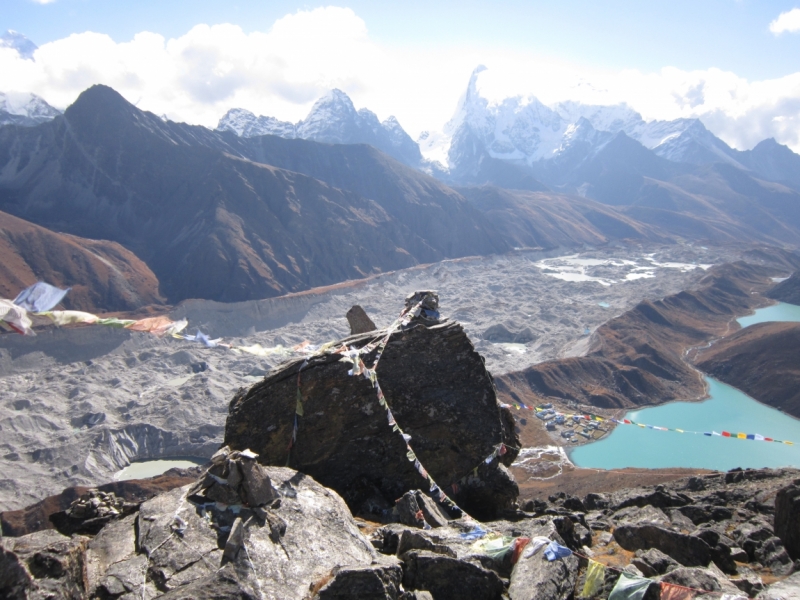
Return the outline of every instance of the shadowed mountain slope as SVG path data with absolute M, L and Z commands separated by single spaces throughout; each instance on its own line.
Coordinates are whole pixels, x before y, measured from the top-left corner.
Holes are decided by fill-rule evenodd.
M 694 364 L 699 368 L 716 378 L 743 391 L 757 400 L 782 410 L 800 419 L 800 364 L 797 359 L 800 354 L 800 323 L 768 322 L 749 326 L 722 340 L 700 353 Z
M 157 279 L 150 269 L 132 253 L 115 242 L 91 240 L 53 232 L 0 211 L 0 297 L 13 299 L 19 291 L 40 279 L 61 287 L 73 287 L 62 303 L 65 308 L 94 312 L 134 310 L 144 305 L 161 303 Z
M 488 186 L 455 189 L 485 215 L 486 220 L 505 236 L 505 240 L 517 247 L 534 247 L 551 248 L 576 244 L 601 245 L 615 239 L 634 239 L 659 242 L 668 242 L 672 239 L 661 233 L 658 228 L 642 224 L 611 207 L 592 200 L 559 194 L 504 189 Z
M 771 290 L 766 295 L 770 298 L 792 304 L 800 305 L 800 271 L 793 273 L 789 278 L 779 283 Z
M 113 239 L 134 252 L 153 269 L 170 301 L 193 297 L 230 301 L 267 297 L 449 257 L 508 250 L 473 207 L 449 188 L 365 146 L 338 147 L 293 140 L 279 140 L 318 148 L 319 171 L 345 169 L 343 184 L 358 182 L 377 199 L 329 185 L 310 176 L 249 161 L 240 140 L 201 128 L 167 122 L 135 108 L 110 88 L 97 85 L 83 93 L 61 118 L 34 128 L 7 127 L 0 129 L 0 208 L 39 224 L 85 237 Z M 374 172 L 341 150 L 369 155 L 384 168 Z

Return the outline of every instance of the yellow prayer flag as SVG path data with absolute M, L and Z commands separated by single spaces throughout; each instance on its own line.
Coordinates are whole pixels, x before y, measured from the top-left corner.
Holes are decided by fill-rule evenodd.
M 739 432 L 738 434 L 737 432 L 737 438 L 740 439 L 746 439 L 746 434 L 744 433 Z

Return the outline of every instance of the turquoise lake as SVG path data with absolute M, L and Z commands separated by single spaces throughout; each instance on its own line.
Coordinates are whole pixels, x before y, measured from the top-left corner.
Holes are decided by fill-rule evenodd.
M 706 376 L 710 398 L 702 402 L 675 402 L 660 406 L 629 412 L 625 418 L 640 423 L 664 427 L 684 429 L 687 433 L 646 429 L 630 425 L 620 425 L 603 440 L 575 448 L 570 453 L 570 458 L 577 466 L 604 469 L 631 467 L 654 468 L 687 467 L 727 470 L 737 467 L 750 468 L 791 466 L 800 467 L 800 421 L 756 401 L 737 389 Z M 759 322 L 774 321 L 800 321 L 800 306 L 782 303 L 757 310 L 755 314 L 738 320 L 743 327 Z M 776 443 L 728 438 L 688 433 L 689 431 L 706 432 L 723 430 L 734 433 L 741 432 L 796 442 L 794 446 Z
M 787 321 L 795 322 L 800 321 L 800 306 L 786 303 L 778 303 L 778 304 L 756 310 L 755 314 L 739 318 L 737 321 L 743 328 L 756 323 L 775 321 Z

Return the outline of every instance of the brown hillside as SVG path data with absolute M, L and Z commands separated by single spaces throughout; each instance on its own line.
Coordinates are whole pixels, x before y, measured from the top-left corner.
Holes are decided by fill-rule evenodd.
M 519 190 L 509 190 L 488 186 L 455 188 L 485 215 L 487 221 L 503 234 L 505 240 L 518 247 L 535 247 L 550 248 L 580 244 L 598 245 L 617 239 L 635 239 L 662 242 L 672 241 L 672 239 L 658 232 L 657 228 L 640 223 L 609 206 L 592 200 L 548 192 L 535 192 Z
M 780 409 L 800 419 L 800 323 L 769 322 L 756 324 L 745 328 L 719 341 L 699 354 L 695 363 L 697 367 L 720 380 L 742 390 L 757 400 Z
M 786 280 L 779 283 L 767 293 L 767 297 L 783 302 L 800 305 L 800 271 L 794 273 Z
M 684 352 L 728 331 L 730 321 L 737 315 L 744 314 L 765 301 L 757 293 L 770 286 L 769 276 L 771 269 L 739 262 L 716 267 L 702 280 L 698 289 L 679 293 L 657 301 L 645 300 L 633 309 L 601 326 L 594 334 L 590 351 L 587 356 L 549 361 L 496 378 L 499 395 L 537 404 L 549 398 L 569 400 L 604 408 L 622 408 L 658 404 L 677 399 L 699 398 L 704 392 L 701 376 L 682 360 Z
M 0 275 L 0 296 L 12 299 L 23 289 L 39 280 L 61 287 L 73 287 L 63 302 L 64 307 L 92 312 L 129 311 L 145 305 L 162 303 L 158 287 L 158 281 L 150 269 L 131 252 L 114 242 L 92 240 L 54 232 L 5 213 L 0 212 Z

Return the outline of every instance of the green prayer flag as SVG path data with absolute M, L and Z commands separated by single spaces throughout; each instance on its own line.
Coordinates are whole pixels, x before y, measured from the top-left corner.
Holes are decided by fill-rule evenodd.
M 646 592 L 652 581 L 648 579 L 639 577 L 625 572 L 622 573 L 611 593 L 608 600 L 642 600 Z

